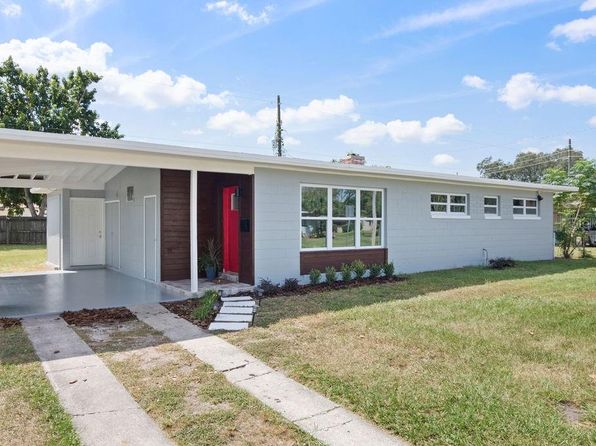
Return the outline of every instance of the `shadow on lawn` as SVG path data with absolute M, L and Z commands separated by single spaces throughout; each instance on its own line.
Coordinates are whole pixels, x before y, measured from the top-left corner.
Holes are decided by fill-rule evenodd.
M 315 314 L 326 311 L 337 311 L 360 306 L 365 306 L 387 301 L 408 299 L 430 293 L 509 280 L 515 280 L 562 273 L 578 269 L 596 267 L 596 259 L 567 260 L 557 259 L 553 261 L 525 262 L 518 262 L 514 268 L 499 270 L 480 267 L 472 267 L 412 274 L 404 281 L 387 284 L 366 286 L 341 290 L 327 291 L 301 295 L 267 298 L 262 300 L 255 321 L 256 326 L 265 327 L 285 319 Z

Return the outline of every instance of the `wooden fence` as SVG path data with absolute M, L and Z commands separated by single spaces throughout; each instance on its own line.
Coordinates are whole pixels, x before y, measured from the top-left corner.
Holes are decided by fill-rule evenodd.
M 0 244 L 26 244 L 30 245 L 39 244 L 46 244 L 46 218 L 42 217 L 10 217 L 0 216 Z

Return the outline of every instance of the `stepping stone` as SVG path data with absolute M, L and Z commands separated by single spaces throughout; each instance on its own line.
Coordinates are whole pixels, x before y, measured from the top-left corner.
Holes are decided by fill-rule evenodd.
M 213 331 L 213 330 L 236 331 L 242 330 L 248 328 L 249 324 L 246 322 L 212 322 L 209 326 L 208 330 Z
M 225 302 L 223 303 L 223 307 L 255 307 L 256 303 L 253 301 L 235 301 L 233 302 Z
M 252 315 L 254 311 L 254 308 L 248 307 L 232 307 L 224 306 L 220 309 L 219 314 L 248 314 Z
M 215 317 L 214 321 L 217 322 L 252 322 L 252 314 L 219 314 Z
M 220 299 L 224 302 L 236 302 L 247 301 L 251 301 L 255 300 L 251 297 L 249 296 L 237 296 L 233 297 L 223 297 Z

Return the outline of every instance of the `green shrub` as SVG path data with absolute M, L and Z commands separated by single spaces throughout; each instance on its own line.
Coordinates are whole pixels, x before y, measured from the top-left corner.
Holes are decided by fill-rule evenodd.
M 321 277 L 321 271 L 317 269 L 312 269 L 309 274 L 309 278 L 311 286 L 312 285 L 316 285 L 320 283 Z
M 374 279 L 380 276 L 383 271 L 383 266 L 378 264 L 371 264 L 369 268 L 369 278 Z
M 354 273 L 356 279 L 359 280 L 363 278 L 366 272 L 367 268 L 365 264 L 360 260 L 354 260 L 351 266 Z
M 261 289 L 264 296 L 273 296 L 279 294 L 280 289 L 278 284 L 273 283 L 270 279 L 261 279 L 259 284 L 259 288 Z
M 205 320 L 213 310 L 215 304 L 219 299 L 219 293 L 214 290 L 208 290 L 199 300 L 197 307 L 192 311 L 192 317 L 197 320 Z
M 329 284 L 333 284 L 336 280 L 336 271 L 335 267 L 331 266 L 330 266 L 325 269 L 325 274 L 326 282 Z
M 299 283 L 298 279 L 294 278 L 286 278 L 284 282 L 282 289 L 285 291 L 295 291 L 299 289 Z
M 388 262 L 383 265 L 383 269 L 384 275 L 385 277 L 390 278 L 394 276 L 395 274 L 395 267 L 393 263 L 394 262 Z
M 342 264 L 341 269 L 341 273 L 342 279 L 344 282 L 348 282 L 352 280 L 352 276 L 353 272 L 352 267 L 350 264 Z

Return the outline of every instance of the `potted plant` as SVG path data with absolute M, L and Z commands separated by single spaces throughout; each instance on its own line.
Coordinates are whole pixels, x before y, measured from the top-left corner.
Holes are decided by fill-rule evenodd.
M 206 244 L 198 260 L 200 270 L 204 271 L 208 280 L 212 281 L 216 278 L 220 265 L 221 250 L 218 243 L 213 239 L 209 239 Z

